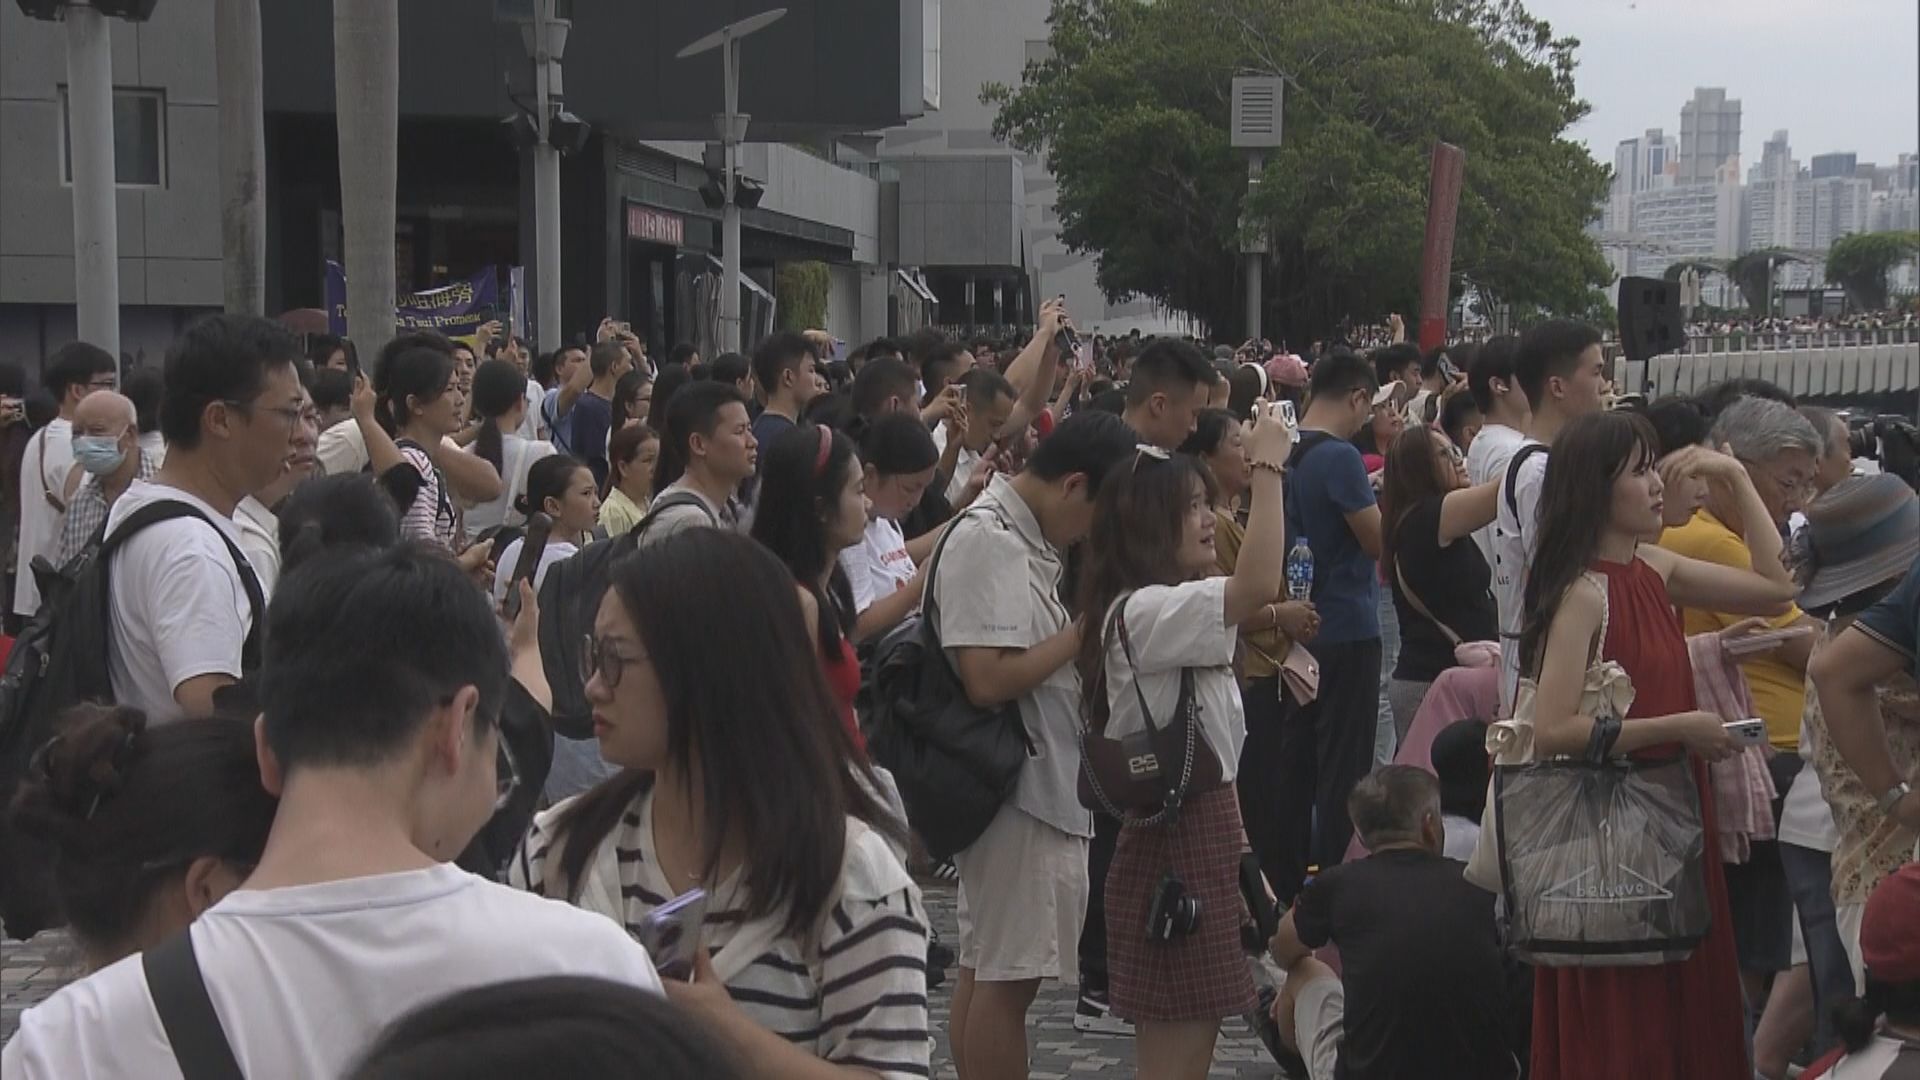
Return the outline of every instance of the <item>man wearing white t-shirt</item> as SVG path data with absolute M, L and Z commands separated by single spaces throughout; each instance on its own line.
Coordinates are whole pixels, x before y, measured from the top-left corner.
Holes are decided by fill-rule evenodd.
M 1473 357 L 1468 370 L 1468 390 L 1485 422 L 1467 450 L 1466 465 L 1470 485 L 1483 484 L 1503 475 L 1513 455 L 1526 438 L 1524 433 L 1532 419 L 1529 404 L 1515 377 L 1514 364 L 1519 340 L 1511 335 L 1499 335 L 1485 342 Z M 1495 563 L 1494 525 L 1488 524 L 1471 534 L 1490 568 Z
M 647 952 L 605 917 L 494 884 L 449 864 L 489 818 L 503 785 L 496 768 L 509 655 L 488 602 L 453 562 L 414 548 L 325 554 L 289 573 L 276 596 L 255 728 L 264 785 L 281 800 L 258 866 L 241 886 L 195 920 L 186 933 L 214 1012 L 241 1073 L 254 1077 L 338 1077 L 389 1023 L 426 1003 L 469 988 L 540 976 L 585 975 L 661 992 Z M 177 1078 L 182 1074 L 159 1011 L 178 1001 L 151 993 L 141 957 L 134 955 L 68 987 L 24 1015 L 0 1062 L 6 1078 Z
M 81 400 L 94 391 L 114 389 L 116 365 L 112 355 L 86 342 L 71 342 L 50 356 L 43 378 L 43 386 L 58 402 L 59 416 L 29 439 L 23 455 L 20 474 L 20 515 L 18 549 L 12 611 L 20 617 L 32 617 L 40 606 L 40 592 L 31 568 L 35 557 L 43 557 L 51 563 L 57 553 L 67 502 L 76 470 L 71 445 L 73 412 Z
M 1547 448 L 1572 419 L 1601 410 L 1608 379 L 1598 331 L 1586 324 L 1567 320 L 1549 320 L 1530 329 L 1521 339 L 1515 361 L 1515 376 L 1532 407 L 1528 440 L 1515 450 L 1502 479 L 1495 530 L 1495 590 L 1502 638 L 1501 713 L 1509 716 L 1519 681 L 1519 638 L 1522 630 L 1525 577 L 1539 537 L 1538 509 L 1547 466 Z
M 134 481 L 112 507 L 105 526 L 110 537 L 138 510 L 157 503 L 184 503 L 198 513 L 150 524 L 123 542 L 110 558 L 111 588 L 108 667 L 116 703 L 144 710 L 152 723 L 213 713 L 215 691 L 241 679 L 243 646 L 257 617 L 250 594 L 259 591 L 258 580 L 240 552 L 241 531 L 233 516 L 239 501 L 282 477 L 305 416 L 306 398 L 293 361 L 300 355 L 297 341 L 280 325 L 261 318 L 218 315 L 201 320 L 187 330 L 168 352 L 163 427 L 170 453 L 151 481 Z

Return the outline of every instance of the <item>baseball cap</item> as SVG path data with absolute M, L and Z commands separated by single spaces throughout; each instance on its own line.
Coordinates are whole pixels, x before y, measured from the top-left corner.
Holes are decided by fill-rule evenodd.
M 1875 888 L 1865 906 L 1860 937 L 1862 960 L 1868 972 L 1875 980 L 1883 983 L 1900 984 L 1920 981 L 1920 864 L 1910 862 L 1886 877 Z

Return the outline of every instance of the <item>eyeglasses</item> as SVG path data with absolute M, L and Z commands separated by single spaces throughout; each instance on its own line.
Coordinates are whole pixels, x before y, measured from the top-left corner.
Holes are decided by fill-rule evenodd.
M 1778 490 L 1782 496 L 1793 498 L 1812 492 L 1813 478 L 1796 475 L 1783 476 L 1768 466 L 1743 458 L 1742 463 L 1748 466 L 1753 473 L 1764 475 Z
M 296 425 L 306 419 L 318 420 L 318 411 L 298 406 L 270 407 L 258 404 L 230 399 L 223 399 L 223 403 L 246 413 L 257 411 L 271 413 L 280 417 L 290 426 Z
M 116 389 L 117 383 L 113 376 L 90 379 L 87 385 L 90 390 L 97 391 L 105 390 L 110 391 Z
M 595 672 L 599 673 L 606 687 L 610 690 L 618 688 L 626 666 L 645 662 L 645 656 L 625 657 L 620 655 L 609 642 L 587 635 L 582 653 L 582 682 L 591 680 Z
M 508 742 L 503 735 L 499 738 L 496 765 L 496 794 L 494 809 L 496 813 L 504 809 L 520 786 L 521 780 L 518 763 L 511 750 Z

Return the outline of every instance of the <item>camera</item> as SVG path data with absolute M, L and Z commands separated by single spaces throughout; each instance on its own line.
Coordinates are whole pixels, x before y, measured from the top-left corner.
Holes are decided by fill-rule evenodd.
M 1920 490 L 1920 430 L 1904 417 L 1896 414 L 1882 414 L 1871 418 L 1848 416 L 1850 456 L 1878 461 L 1884 471 L 1898 475 L 1916 490 Z
M 1147 919 L 1147 934 L 1151 941 L 1170 942 L 1177 938 L 1194 934 L 1199 926 L 1201 915 L 1201 903 L 1199 897 L 1189 894 L 1184 884 L 1172 872 L 1166 872 L 1153 889 Z

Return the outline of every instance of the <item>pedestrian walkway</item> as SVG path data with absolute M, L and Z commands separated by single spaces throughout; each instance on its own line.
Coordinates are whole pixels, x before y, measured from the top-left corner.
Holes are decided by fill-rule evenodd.
M 1133 1076 L 1133 1039 L 1082 1034 L 1073 1028 L 1077 990 L 1052 981 L 1044 984 L 1028 1017 L 1033 1047 L 1031 1080 L 1073 1080 L 1089 1076 Z M 76 958 L 66 935 L 51 931 L 26 942 L 0 942 L 0 1041 L 12 1036 L 21 1011 L 48 997 L 73 976 Z M 1270 1080 L 1283 1076 L 1245 1023 L 1236 1019 L 1226 1025 L 1208 1076 L 1225 1080 Z M 938 1042 L 933 1061 L 935 1080 L 956 1080 L 946 1033 L 956 969 L 949 969 L 946 981 L 930 995 L 930 1023 Z M 954 885 L 943 882 L 922 882 L 930 915 L 943 940 L 951 945 L 957 941 Z

